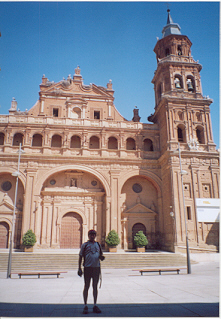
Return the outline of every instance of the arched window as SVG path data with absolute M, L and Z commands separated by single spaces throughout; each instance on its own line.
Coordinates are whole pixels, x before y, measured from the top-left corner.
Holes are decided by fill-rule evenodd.
M 70 148 L 81 148 L 81 140 L 79 136 L 75 135 L 71 137 Z
M 196 134 L 199 144 L 205 144 L 204 129 L 203 127 L 199 126 L 198 126 L 196 130 Z
M 90 139 L 89 144 L 89 148 L 92 149 L 99 149 L 99 138 L 95 136 L 92 136 Z
M 23 145 L 23 134 L 19 133 L 16 133 L 13 138 L 13 146 L 19 146 L 20 144 Z
M 153 151 L 153 144 L 152 140 L 151 140 L 147 138 L 147 140 L 146 138 L 143 142 L 144 151 Z
M 62 145 L 62 139 L 60 135 L 53 135 L 52 138 L 51 143 L 51 147 L 60 148 Z
M 4 145 L 4 140 L 5 136 L 4 133 L 0 133 L 0 145 Z
M 194 92 L 195 90 L 195 83 L 193 78 L 189 76 L 188 75 L 187 80 L 186 78 L 188 92 Z
M 129 150 L 136 150 L 136 144 L 134 139 L 132 138 L 128 138 L 126 141 L 126 149 Z
M 175 87 L 176 89 L 180 89 L 184 87 L 183 86 L 182 77 L 179 75 L 175 75 L 174 81 Z
M 169 56 L 170 55 L 170 51 L 169 48 L 166 48 L 165 51 L 165 56 Z
M 180 125 L 177 127 L 177 133 L 178 141 L 184 143 L 186 142 L 186 136 L 185 127 Z
M 182 55 L 182 49 L 181 45 L 178 45 L 177 49 L 178 55 Z
M 118 142 L 116 138 L 114 137 L 109 137 L 108 142 L 108 149 L 118 149 Z
M 42 147 L 42 135 L 40 134 L 34 134 L 33 137 L 32 142 L 32 146 L 37 147 Z

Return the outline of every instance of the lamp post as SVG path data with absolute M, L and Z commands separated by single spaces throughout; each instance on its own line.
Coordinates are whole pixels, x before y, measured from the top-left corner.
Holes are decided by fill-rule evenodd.
M 21 154 L 25 152 L 21 149 L 21 142 L 19 145 L 18 155 L 19 153 L 18 160 L 18 167 L 16 172 L 12 173 L 13 174 L 11 175 L 16 177 L 16 180 L 15 194 L 14 201 L 13 215 L 12 222 L 12 229 L 10 238 L 9 249 L 8 265 L 7 272 L 7 278 L 11 278 L 11 269 L 12 253 L 14 236 L 15 220 L 15 212 L 17 199 L 18 183 L 18 178 L 20 174 L 19 172 L 20 160 Z
M 191 267 L 189 251 L 188 237 L 187 226 L 186 214 L 185 203 L 184 193 L 183 180 L 183 175 L 186 175 L 187 173 L 186 171 L 182 170 L 181 158 L 181 154 L 180 145 L 178 142 L 179 161 L 180 165 L 181 182 L 182 188 L 183 205 L 184 213 L 185 222 L 186 238 L 186 247 L 187 265 L 187 273 L 190 274 L 191 274 Z

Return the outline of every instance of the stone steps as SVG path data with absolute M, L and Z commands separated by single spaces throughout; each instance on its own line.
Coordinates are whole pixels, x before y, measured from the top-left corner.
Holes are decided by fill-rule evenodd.
M 130 269 L 134 268 L 147 267 L 186 266 L 186 257 L 178 253 L 156 252 L 153 253 L 147 252 L 145 253 L 104 253 L 105 259 L 101 264 L 103 269 L 113 268 Z M 12 272 L 34 270 L 62 270 L 66 271 L 71 270 L 76 270 L 78 267 L 78 254 L 76 253 L 61 254 L 57 253 L 36 253 L 12 252 Z M 8 253 L 0 253 L 0 271 L 7 271 L 8 259 Z M 190 261 L 194 264 L 196 262 Z

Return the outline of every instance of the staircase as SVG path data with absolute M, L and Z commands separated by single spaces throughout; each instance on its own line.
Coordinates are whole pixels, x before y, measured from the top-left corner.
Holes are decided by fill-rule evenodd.
M 129 252 L 107 253 L 104 253 L 105 259 L 101 264 L 103 269 L 113 268 L 124 269 L 142 268 L 146 267 L 187 266 L 186 257 L 178 253 L 160 252 L 149 252 L 143 253 Z M 78 267 L 78 253 L 40 252 L 27 253 L 23 252 L 12 252 L 12 260 L 11 271 L 14 272 L 20 271 L 49 270 L 54 271 L 61 270 L 65 271 L 72 270 L 76 270 Z M 8 252 L 0 252 L 0 271 L 2 272 L 7 271 L 8 259 Z M 191 263 L 197 263 L 192 261 L 191 261 Z

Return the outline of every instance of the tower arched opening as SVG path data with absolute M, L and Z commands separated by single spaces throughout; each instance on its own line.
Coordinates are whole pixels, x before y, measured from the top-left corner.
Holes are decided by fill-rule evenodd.
M 24 135 L 20 133 L 16 133 L 15 135 L 14 133 L 13 140 L 13 146 L 19 146 L 20 144 L 23 145 L 23 143 Z

